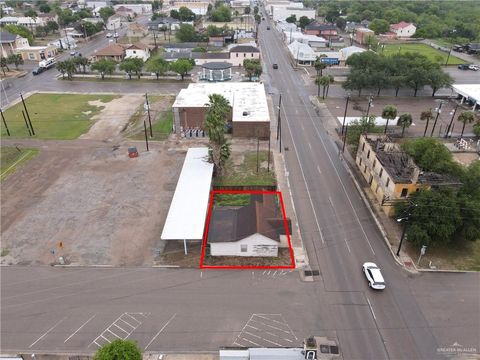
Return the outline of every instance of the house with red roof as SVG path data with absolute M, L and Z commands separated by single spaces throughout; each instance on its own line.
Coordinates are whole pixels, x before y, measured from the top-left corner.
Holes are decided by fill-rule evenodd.
M 408 23 L 403 21 L 402 22 L 395 24 L 391 24 L 390 27 L 391 32 L 395 33 L 398 39 L 399 38 L 408 38 L 414 35 L 416 31 L 416 27 L 412 23 Z

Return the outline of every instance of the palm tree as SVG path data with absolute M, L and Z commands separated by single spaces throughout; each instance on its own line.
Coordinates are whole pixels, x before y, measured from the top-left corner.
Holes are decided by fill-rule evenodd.
M 395 106 L 391 105 L 386 105 L 388 106 L 385 106 L 382 112 L 382 118 L 386 119 L 387 120 L 384 131 L 384 134 L 386 134 L 387 129 L 389 122 L 389 120 L 394 120 L 397 116 L 397 109 Z
M 467 123 L 473 123 L 475 120 L 475 113 L 472 111 L 463 111 L 459 116 L 457 120 L 463 123 L 462 131 L 460 137 L 463 137 L 465 127 Z
M 326 89 L 326 95 L 324 96 L 328 97 L 329 88 L 330 84 L 334 83 L 334 77 L 331 75 L 326 75 L 327 78 L 328 76 L 329 82 Z
M 326 75 L 328 76 L 317 76 L 315 83 L 316 83 L 318 87 L 317 95 L 319 98 L 320 94 L 320 86 L 324 87 L 323 88 L 322 97 L 322 99 L 325 99 L 326 87 L 329 86 L 330 82 L 330 76 Z
M 404 136 L 404 132 L 406 127 L 410 127 L 413 122 L 412 115 L 409 113 L 405 113 L 400 116 L 397 123 L 397 126 L 402 126 L 402 137 Z
M 320 57 L 317 57 L 314 63 L 314 67 L 317 72 L 317 76 L 323 76 L 323 68 L 324 70 L 327 66 L 326 64 L 321 62 Z
M 210 160 L 214 165 L 214 170 L 216 175 L 221 176 L 225 162 L 228 158 L 230 154 L 230 146 L 225 138 L 225 134 L 227 122 L 227 117 L 231 109 L 229 102 L 226 98 L 219 94 L 211 94 L 209 97 L 209 102 L 207 105 L 206 116 L 203 125 L 209 137 L 210 145 Z
M 428 128 L 429 122 L 433 117 L 432 109 L 430 108 L 429 110 L 421 112 L 420 118 L 420 120 L 425 121 L 426 121 L 426 125 L 423 136 L 424 138 L 426 134 Z

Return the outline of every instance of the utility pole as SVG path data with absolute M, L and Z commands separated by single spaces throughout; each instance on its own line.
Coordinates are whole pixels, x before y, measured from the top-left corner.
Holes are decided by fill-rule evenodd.
M 148 140 L 147 129 L 145 119 L 144 122 L 144 127 L 145 139 L 147 151 L 149 151 L 149 145 Z
M 282 95 L 280 94 L 278 110 L 277 128 L 277 141 L 279 141 L 280 146 L 279 150 L 281 154 L 281 103 Z
M 3 112 L 0 107 L 0 112 L 2 119 L 4 125 L 8 136 L 11 136 L 6 122 Z
M 269 130 L 268 136 L 269 136 L 268 142 L 268 146 L 267 163 L 267 172 L 269 172 L 270 158 L 271 142 L 271 135 Z
M 434 130 L 436 126 L 437 121 L 441 112 L 442 104 L 443 106 L 443 101 L 441 101 L 438 108 L 437 107 L 437 112 L 434 123 L 431 133 L 430 137 L 432 137 L 434 132 Z
M 342 127 L 341 135 L 342 134 L 343 136 L 345 124 L 346 119 L 347 111 L 350 95 L 347 95 L 346 103 L 345 108 L 343 120 Z
M 257 133 L 257 169 L 256 171 L 258 175 L 259 169 L 259 138 Z
M 32 134 L 30 128 L 28 124 L 27 118 L 26 118 L 24 110 L 22 110 L 22 115 L 24 119 L 25 123 L 26 126 L 30 137 L 31 135 L 32 137 Z
M 452 126 L 455 116 L 457 109 L 458 109 L 459 103 L 457 103 L 454 110 L 451 113 L 452 116 L 450 122 L 448 126 L 445 134 L 445 138 L 448 138 L 450 130 Z M 453 133 L 453 128 L 452 131 Z
M 370 95 L 369 98 L 367 111 L 366 116 L 368 119 L 370 109 L 372 105 L 373 99 L 372 95 Z
M 148 116 L 149 125 L 150 129 L 150 136 L 152 139 L 153 135 L 151 119 L 150 111 L 149 107 L 149 103 L 147 93 L 145 93 L 146 103 L 147 110 Z
M 402 220 L 405 221 L 401 237 L 400 241 L 396 254 L 398 256 L 400 256 L 400 252 L 403 242 L 406 233 L 407 223 L 407 219 Z
M 29 122 L 32 134 L 35 135 L 35 132 L 32 125 L 28 110 L 22 94 L 20 94 L 21 99 L 25 110 L 26 116 L 27 114 L 28 122 Z
M 452 47 L 451 47 L 448 53 L 447 60 L 446 58 L 445 66 L 449 65 L 448 64 L 449 58 L 451 54 L 452 51 Z
M 344 140 L 342 149 L 342 153 L 343 155 L 345 148 L 347 139 L 348 127 L 348 123 L 345 128 Z

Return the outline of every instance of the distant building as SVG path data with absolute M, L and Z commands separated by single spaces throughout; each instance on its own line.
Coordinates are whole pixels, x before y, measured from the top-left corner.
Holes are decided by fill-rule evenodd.
M 185 128 L 203 128 L 205 117 L 206 104 L 209 102 L 208 96 L 211 94 L 222 94 L 229 102 L 232 108 L 228 121 L 232 129 L 232 135 L 235 137 L 247 137 L 264 139 L 268 139 L 270 132 L 270 122 L 269 111 L 264 84 L 253 82 L 218 82 L 216 83 L 190 83 L 187 89 L 182 89 L 177 96 L 172 108 L 173 108 L 176 129 Z
M 139 58 L 143 60 L 143 61 L 147 61 L 150 56 L 150 46 L 144 44 L 139 42 L 136 43 L 131 45 L 125 48 L 125 58 Z
M 385 200 L 392 200 L 405 199 L 410 195 L 421 189 L 429 189 L 432 187 L 443 185 L 458 185 L 459 183 L 447 176 L 423 171 L 416 165 L 411 157 L 400 149 L 399 145 L 391 141 L 385 135 L 371 134 L 361 134 L 358 149 L 356 156 L 356 163 L 362 175 L 367 182 L 377 201 L 383 205 Z M 382 206 L 382 209 L 389 215 L 393 215 L 395 209 L 391 206 Z
M 372 30 L 365 28 L 358 28 L 355 33 L 355 41 L 360 44 L 362 44 L 362 45 L 366 43 L 370 37 L 375 36 L 374 30 L 373 32 Z
M 355 46 L 350 46 L 339 50 L 340 55 L 340 59 L 341 61 L 345 61 L 352 55 L 356 53 L 361 53 L 366 51 L 365 49 Z
M 3 4 L 1 5 L 0 6 L 1 7 L 4 14 L 6 15 L 10 15 L 14 13 L 15 12 L 14 8 L 6 6 L 4 6 Z
M 273 5 L 272 8 L 273 14 L 272 12 L 272 17 L 274 21 L 282 21 L 291 16 L 295 14 L 297 21 L 301 17 L 305 16 L 310 19 L 315 19 L 316 14 L 316 10 L 314 9 L 301 8 L 288 6 L 277 5 Z
M 230 6 L 232 10 L 232 12 L 238 11 L 239 14 L 244 14 L 244 12 L 245 8 L 250 6 L 250 0 L 231 0 L 230 2 Z
M 312 35 L 321 36 L 327 39 L 327 40 L 331 37 L 339 35 L 338 34 L 337 28 L 335 25 L 331 24 L 324 24 L 316 22 L 313 22 L 305 27 L 304 33 Z
M 146 14 L 150 14 L 153 12 L 152 5 L 151 3 L 138 4 L 134 4 L 128 3 L 129 4 L 124 4 L 114 5 L 113 8 L 116 12 L 121 7 L 129 9 L 138 15 Z
M 195 15 L 199 15 L 203 16 L 207 14 L 208 9 L 208 5 L 212 3 L 208 1 L 172 1 L 174 2 L 164 8 L 164 12 L 168 13 L 172 10 L 176 10 L 178 11 L 181 7 L 185 7 L 191 10 Z
M 117 15 L 113 15 L 107 19 L 106 28 L 111 31 L 115 31 L 121 28 L 122 26 L 122 20 L 121 16 Z
M 239 66 L 243 65 L 243 61 L 246 59 L 260 59 L 260 50 L 256 47 L 249 45 L 239 45 L 231 48 L 230 51 L 229 62 L 235 66 Z
M 18 19 L 20 19 L 16 17 L 6 16 L 7 17 L 0 18 L 0 26 L 4 25 L 8 25 L 11 24 L 16 25 L 18 23 Z
M 142 25 L 138 23 L 134 22 L 129 24 L 127 30 L 127 37 L 137 37 L 141 38 L 147 35 L 148 33 L 148 29 Z
M 112 43 L 104 48 L 96 52 L 92 57 L 93 62 L 103 59 L 108 59 L 120 62 L 125 58 L 126 53 L 125 51 L 129 44 Z
M 45 46 L 34 46 L 20 47 L 16 49 L 17 53 L 21 54 L 23 60 L 30 61 L 34 61 L 38 62 L 45 59 L 56 56 L 58 51 L 56 47 L 52 45 L 47 45 Z
M 390 26 L 390 30 L 395 33 L 398 38 L 408 38 L 414 35 L 416 31 L 416 26 L 411 23 L 403 22 L 402 20 L 402 22 L 395 24 L 391 24 Z
M 0 31 L 0 53 L 1 57 L 7 57 L 10 55 L 17 53 L 17 48 L 24 48 L 29 47 L 28 39 L 21 37 L 21 36 L 4 31 Z
M 301 43 L 297 41 L 295 41 L 288 45 L 288 49 L 293 59 L 297 64 L 302 65 L 313 65 L 313 64 L 317 57 L 317 55 L 313 49 L 309 45 Z
M 43 13 L 39 13 L 37 17 L 37 18 L 39 21 L 41 26 L 46 26 L 48 22 L 52 21 L 54 22 L 58 22 L 58 15 L 55 13 L 49 13 L 45 14 Z

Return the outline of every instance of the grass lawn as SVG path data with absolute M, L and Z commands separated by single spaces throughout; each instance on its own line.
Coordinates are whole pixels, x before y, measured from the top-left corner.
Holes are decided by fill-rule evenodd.
M 111 83 L 116 83 L 120 82 L 124 83 L 128 82 L 137 83 L 139 82 L 144 83 L 150 83 L 155 82 L 161 84 L 176 84 L 180 82 L 185 83 L 189 83 L 192 81 L 187 77 L 183 80 L 178 80 L 174 75 L 169 78 L 152 79 L 142 78 L 138 79 L 137 75 L 132 75 L 132 79 L 128 79 L 128 77 L 116 78 L 110 77 L 106 74 L 104 80 L 102 80 L 99 74 L 95 74 L 99 77 L 74 77 L 73 80 L 68 80 L 65 76 L 65 78 L 60 77 L 59 80 L 66 81 L 83 81 L 88 82 Z
M 386 44 L 382 54 L 389 55 L 397 55 L 400 49 L 400 53 L 404 53 L 408 52 L 417 53 L 424 55 L 432 61 L 434 62 L 438 62 L 443 65 L 444 65 L 447 59 L 448 54 L 439 50 L 433 48 L 425 44 Z M 461 64 L 465 63 L 465 61 L 456 57 L 451 53 L 448 63 L 450 65 L 454 65 Z M 379 53 L 382 53 L 381 49 Z
M 119 97 L 112 95 L 89 95 L 67 94 L 34 94 L 25 100 L 35 134 L 32 138 L 47 139 L 74 139 L 87 131 L 93 123 L 90 119 L 102 110 L 102 106 L 89 105 L 88 102 L 98 100 L 105 103 Z M 28 138 L 29 134 L 22 115 L 23 106 L 21 102 L 3 112 L 12 138 Z M 1 136 L 8 139 L 6 132 L 2 122 L 1 127 Z
M 245 206 L 249 205 L 251 197 L 250 194 L 215 194 L 214 199 L 214 205 L 219 206 Z
M 268 185 L 276 185 L 276 180 L 273 165 L 273 155 L 270 156 L 270 170 L 268 173 L 267 169 L 268 151 L 260 151 L 258 160 L 259 166 L 259 170 L 257 174 L 257 155 L 256 151 L 242 153 L 243 160 L 240 165 L 235 165 L 231 157 L 227 163 L 224 176 L 214 178 L 214 186 L 233 186 Z
M 0 147 L 0 164 L 1 162 L 0 171 L 0 180 L 2 181 L 9 175 L 15 172 L 18 167 L 25 163 L 29 160 L 35 157 L 38 153 L 37 149 L 28 148 L 20 149 L 16 147 Z
M 172 110 L 160 112 L 155 118 L 152 118 L 152 128 L 153 136 L 150 140 L 165 140 L 172 133 L 173 125 L 173 114 Z M 143 121 L 145 118 L 145 112 L 142 105 L 131 118 L 129 121 L 129 126 L 135 129 L 132 135 L 128 137 L 137 140 L 144 140 L 144 134 Z M 151 107 L 154 107 L 155 102 L 163 100 L 165 102 L 165 98 L 161 96 L 149 96 L 149 100 Z M 149 125 L 147 121 L 147 130 L 149 134 Z M 150 111 L 153 112 L 155 117 L 155 112 Z

